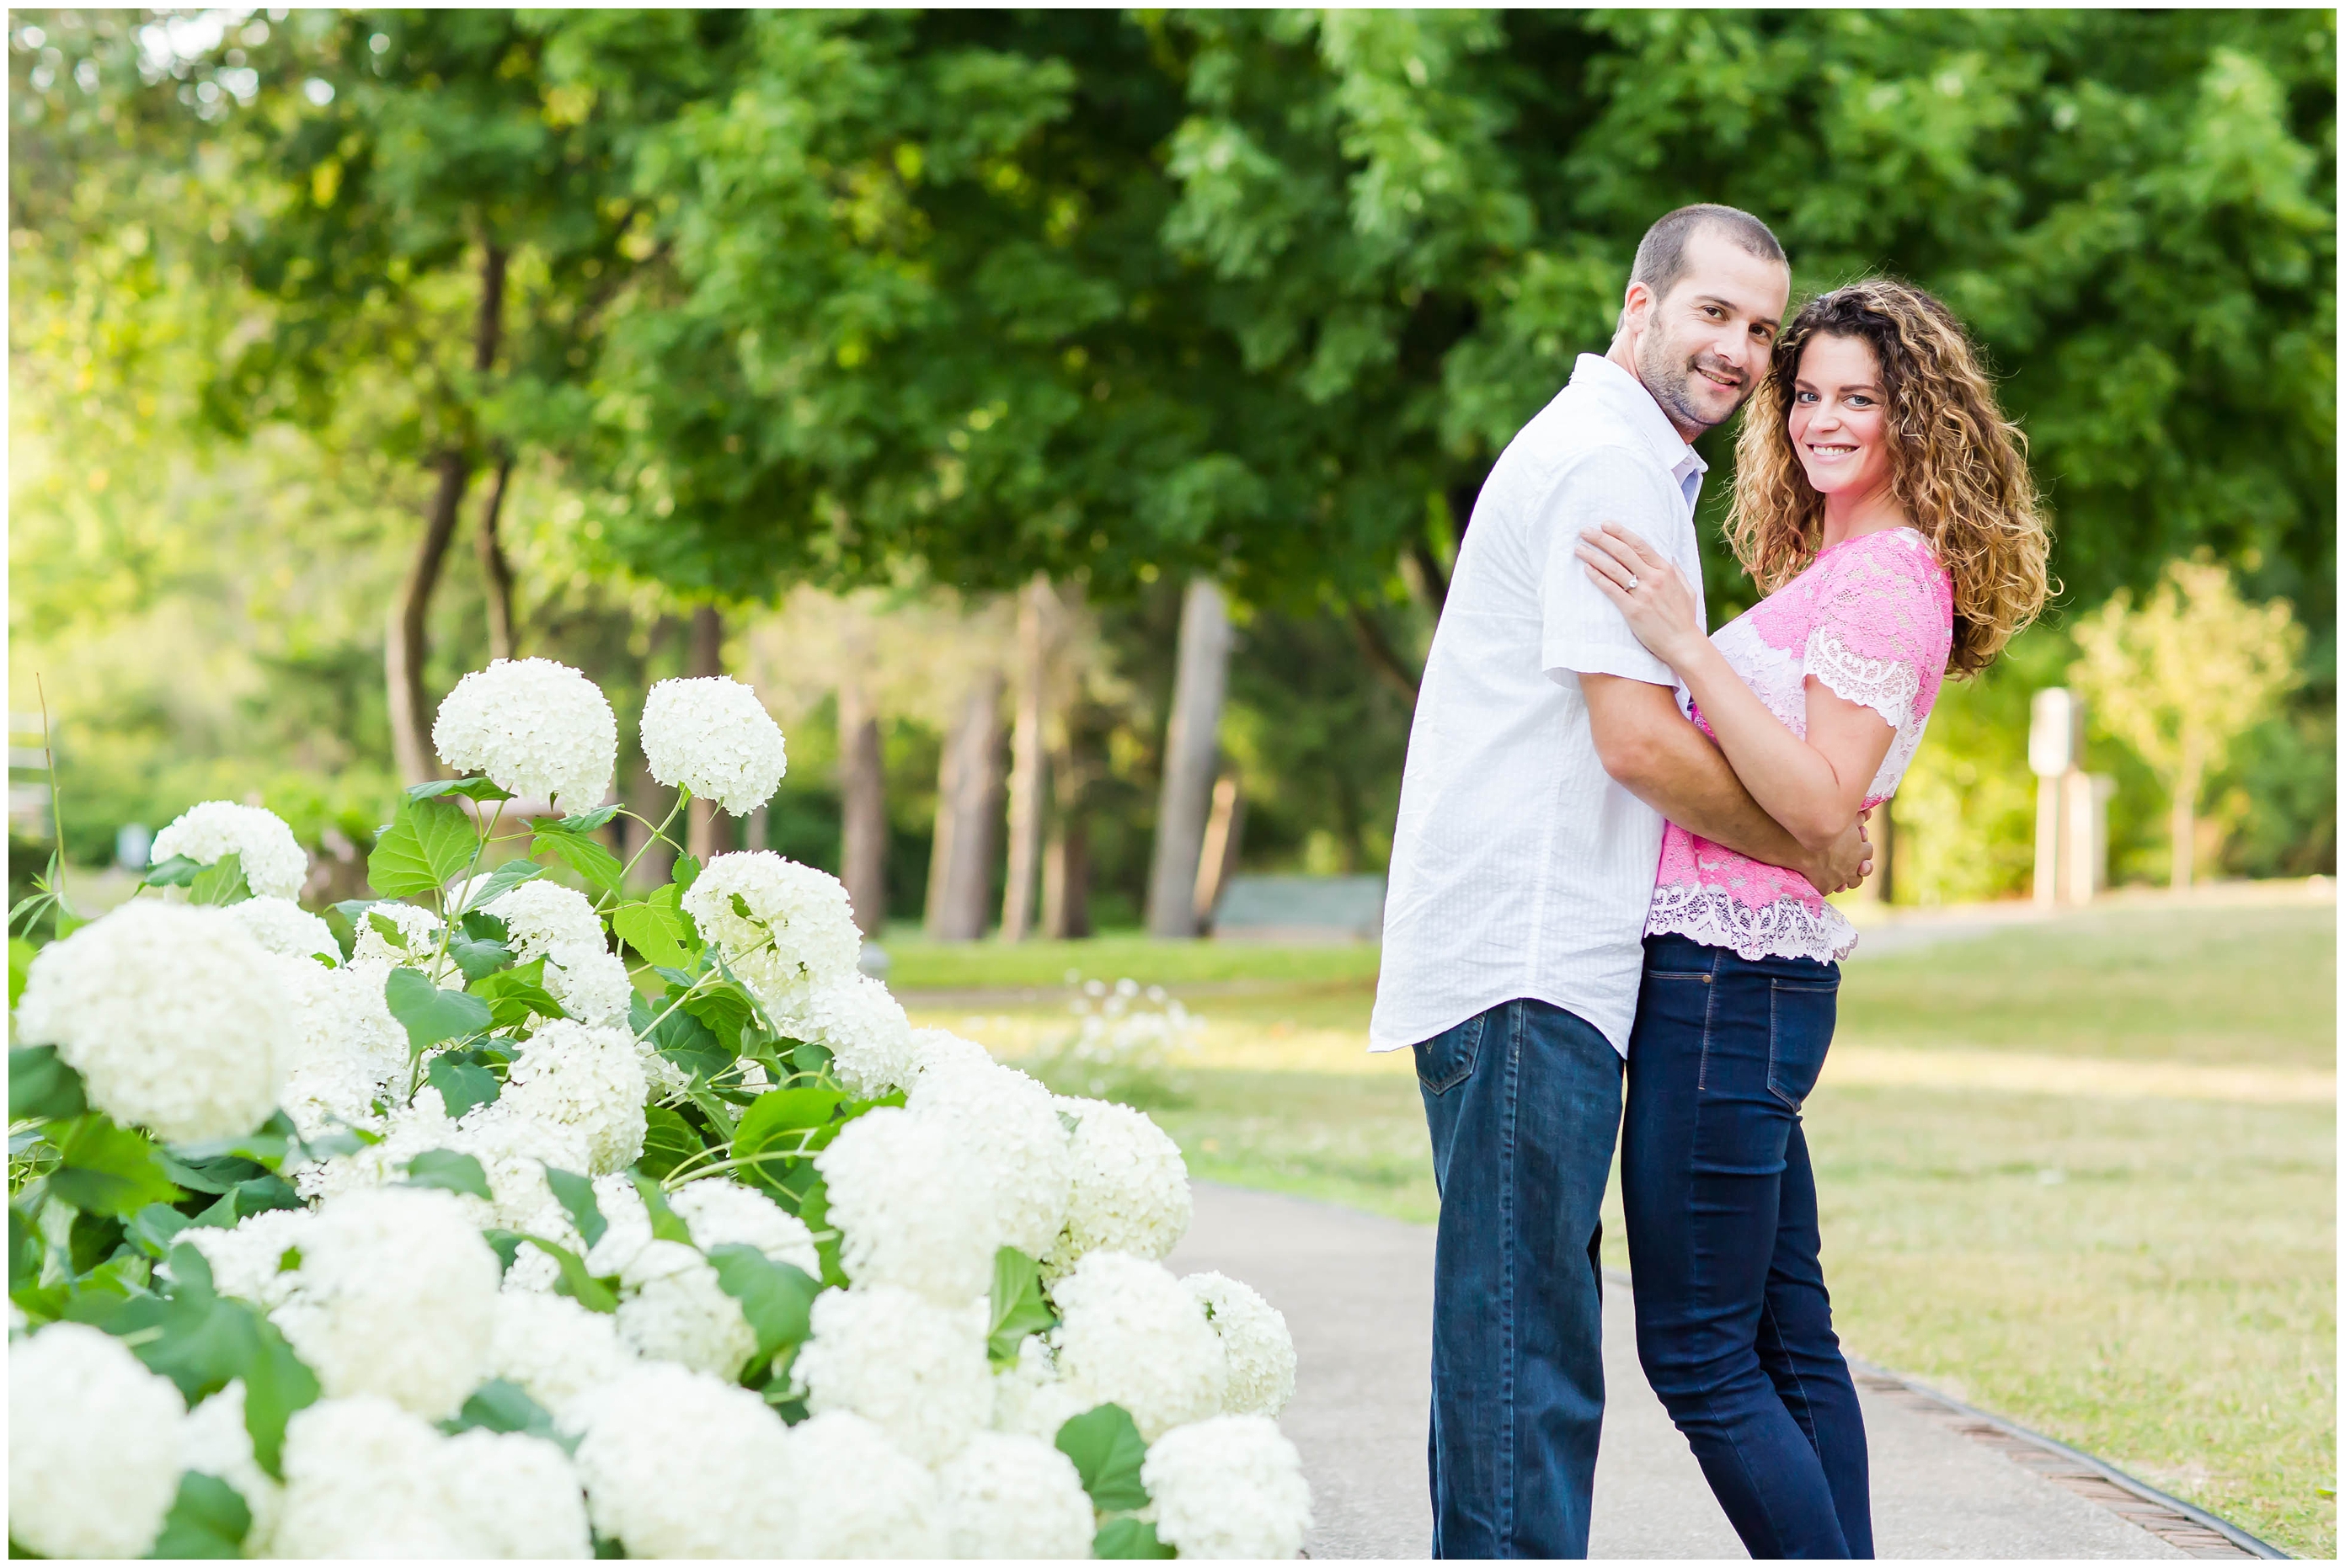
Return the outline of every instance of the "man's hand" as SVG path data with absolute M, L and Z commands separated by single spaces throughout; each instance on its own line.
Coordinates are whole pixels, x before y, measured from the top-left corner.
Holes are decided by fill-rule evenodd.
M 1860 812 L 1857 817 L 1829 847 L 1799 869 L 1822 894 L 1838 893 L 1859 885 L 1873 870 L 1873 852 L 1865 828 L 1870 811 Z

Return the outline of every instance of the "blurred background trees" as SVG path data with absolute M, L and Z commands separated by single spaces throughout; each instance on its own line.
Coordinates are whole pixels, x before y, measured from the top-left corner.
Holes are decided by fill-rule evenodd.
M 2097 693 L 2094 766 L 2121 780 L 2111 828 L 2118 879 L 2334 869 L 2334 18 L 2330 13 L 11 13 L 11 708 L 49 691 L 75 860 L 104 862 L 123 823 L 159 824 L 198 797 L 259 793 L 331 860 L 361 850 L 397 779 L 430 767 L 414 737 L 460 672 L 510 651 L 566 659 L 604 683 L 628 722 L 650 681 L 716 666 L 755 682 L 791 733 L 784 794 L 736 835 L 843 873 L 898 917 L 1064 933 L 1140 922 L 1162 827 L 1209 840 L 1210 778 L 1166 779 L 1183 598 L 1210 584 L 1232 628 L 1216 749 L 1203 749 L 1251 869 L 1381 870 L 1416 678 L 1472 497 L 1504 441 L 1608 336 L 1634 242 L 1654 215 L 1694 198 L 1741 204 L 1775 224 L 1803 293 L 1882 269 L 1938 290 L 1985 345 L 2055 509 L 2060 603 L 1993 673 L 1948 693 L 1894 816 L 1901 902 L 2012 893 L 2027 875 L 2026 697 L 2079 660 L 2157 713 L 2181 712 L 2187 674 L 2106 660 L 2200 551 L 2243 616 L 2293 617 L 2269 702 L 2188 772 L 2155 722 Z M 1713 531 L 1732 477 L 1721 431 L 1703 507 L 1714 620 L 1751 598 Z M 1180 867 L 1155 870 L 1160 911 L 1179 907 Z M 621 786 L 665 809 L 634 758 Z

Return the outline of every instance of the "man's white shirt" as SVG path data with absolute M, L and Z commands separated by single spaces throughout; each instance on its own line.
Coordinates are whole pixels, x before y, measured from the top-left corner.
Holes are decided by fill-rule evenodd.
M 1459 551 L 1416 705 L 1394 837 L 1371 1051 L 1406 1048 L 1508 999 L 1535 998 L 1578 1014 L 1626 1056 L 1641 972 L 1641 937 L 1656 877 L 1663 820 L 1604 773 L 1578 680 L 1591 672 L 1676 687 L 1670 669 L 1643 647 L 1574 554 L 1579 531 L 1610 521 L 1635 531 L 1700 588 L 1693 508 L 1706 467 L 1635 377 L 1603 357 L 1580 355 L 1570 381 L 1510 442 L 1482 488 Z

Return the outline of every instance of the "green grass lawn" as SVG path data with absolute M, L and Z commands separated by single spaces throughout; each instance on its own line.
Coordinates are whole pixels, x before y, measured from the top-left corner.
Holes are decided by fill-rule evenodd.
M 2335 1106 L 1834 1085 L 1829 1070 L 1807 1108 L 1840 1329 L 1851 1351 L 2077 1445 L 2302 1555 L 2334 1555 L 2335 1400 Z M 2333 905 L 2240 907 L 2118 907 L 1849 964 L 1843 983 L 1841 1039 L 1871 1048 L 1977 1050 L 2330 1072 L 2335 1065 Z M 1193 999 L 1213 1027 L 1175 1099 L 1146 1108 L 1177 1138 L 1198 1178 L 1297 1193 L 1423 1222 L 1436 1214 L 1420 1105 L 1405 1058 L 1362 1056 L 1373 984 L 1373 948 L 1274 949 L 1126 941 L 1043 949 L 898 948 L 901 986 L 1057 986 L 1067 969 L 1166 984 L 1259 982 Z M 1048 999 L 998 1008 L 1032 1024 L 1055 1007 Z M 1616 1196 L 1608 1222 L 1608 1249 L 1624 1266 Z M 922 1020 L 974 1026 L 954 1011 Z

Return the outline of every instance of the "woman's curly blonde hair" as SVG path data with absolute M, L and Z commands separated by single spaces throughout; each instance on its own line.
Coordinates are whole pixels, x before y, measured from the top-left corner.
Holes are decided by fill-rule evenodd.
M 1948 671 L 1960 677 L 1977 673 L 2039 612 L 2050 592 L 2047 528 L 2027 463 L 2025 436 L 1999 411 L 1989 380 L 1961 323 L 1929 293 L 1899 281 L 1869 278 L 1822 295 L 1802 307 L 1779 341 L 1770 371 L 1749 401 L 1738 438 L 1735 489 L 1723 531 L 1741 562 L 1763 592 L 1773 592 L 1807 566 L 1822 545 L 1824 498 L 1811 486 L 1789 435 L 1788 420 L 1804 348 L 1819 334 L 1857 339 L 1871 347 L 1884 383 L 1895 495 L 1912 526 L 1925 537 L 1952 578 L 1954 625 Z

